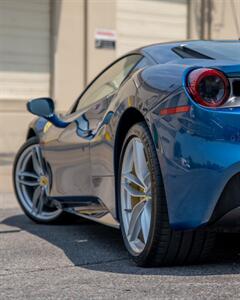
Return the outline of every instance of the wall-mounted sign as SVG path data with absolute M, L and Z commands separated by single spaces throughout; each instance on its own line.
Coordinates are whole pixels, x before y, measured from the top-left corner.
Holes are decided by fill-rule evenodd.
M 101 49 L 115 49 L 116 45 L 116 31 L 112 30 L 104 29 L 96 29 L 95 36 L 95 47 Z

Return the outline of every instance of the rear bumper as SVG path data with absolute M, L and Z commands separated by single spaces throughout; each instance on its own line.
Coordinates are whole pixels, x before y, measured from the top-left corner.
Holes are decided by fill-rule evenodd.
M 205 225 L 214 223 L 230 211 L 240 206 L 240 183 L 238 173 L 240 173 L 240 111 L 238 108 L 231 110 L 219 111 L 215 110 L 205 109 L 193 104 L 183 91 L 172 96 L 170 100 L 161 104 L 153 111 L 149 113 L 152 133 L 158 154 L 160 164 L 163 177 L 168 208 L 169 219 L 171 227 L 177 230 L 182 230 L 193 229 Z M 192 107 L 189 112 L 160 116 L 159 110 L 170 104 L 172 106 L 189 105 Z M 234 186 L 234 193 L 230 192 Z

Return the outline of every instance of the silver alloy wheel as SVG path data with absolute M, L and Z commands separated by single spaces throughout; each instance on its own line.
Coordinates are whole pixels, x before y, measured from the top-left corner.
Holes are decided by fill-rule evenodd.
M 21 203 L 28 212 L 34 217 L 40 220 L 45 221 L 50 221 L 56 218 L 61 214 L 62 210 L 57 208 L 49 208 L 45 205 L 47 200 L 47 196 L 49 188 L 49 177 L 46 170 L 40 147 L 38 144 L 29 146 L 27 149 L 26 148 L 20 156 L 17 162 L 15 176 L 15 183 L 17 192 Z
M 150 171 L 143 144 L 139 138 L 135 137 L 130 140 L 127 146 L 125 152 L 122 165 L 121 178 L 121 211 L 124 230 L 130 247 L 137 254 L 141 253 L 144 249 L 147 242 L 151 224 L 152 206 L 152 199 L 151 184 Z

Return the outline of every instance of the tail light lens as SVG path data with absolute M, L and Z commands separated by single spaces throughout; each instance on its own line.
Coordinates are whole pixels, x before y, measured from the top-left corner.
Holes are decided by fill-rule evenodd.
M 192 71 L 188 76 L 187 81 L 187 87 L 189 92 L 194 100 L 200 104 L 204 106 L 211 107 L 218 107 L 222 105 L 226 102 L 229 97 L 230 91 L 230 85 L 228 80 L 226 76 L 221 72 L 213 69 L 202 68 L 198 69 Z

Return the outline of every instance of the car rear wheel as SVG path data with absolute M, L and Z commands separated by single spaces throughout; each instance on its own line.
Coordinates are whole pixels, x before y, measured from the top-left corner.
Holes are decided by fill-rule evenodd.
M 41 223 L 49 223 L 57 221 L 62 217 L 62 210 L 50 204 L 47 197 L 50 185 L 51 177 L 45 161 L 42 155 L 41 149 L 37 138 L 33 137 L 28 140 L 20 149 L 17 154 L 15 159 L 13 171 L 13 180 L 16 197 L 20 205 L 27 216 L 36 222 Z
M 130 255 L 139 266 L 149 266 L 172 265 L 196 263 L 206 261 L 209 256 L 214 245 L 215 238 L 215 234 L 204 229 L 188 231 L 176 231 L 172 230 L 169 224 L 167 206 L 163 182 L 157 154 L 148 128 L 143 121 L 134 125 L 128 132 L 123 145 L 120 159 L 120 163 L 117 186 L 119 219 L 123 238 L 125 245 Z

